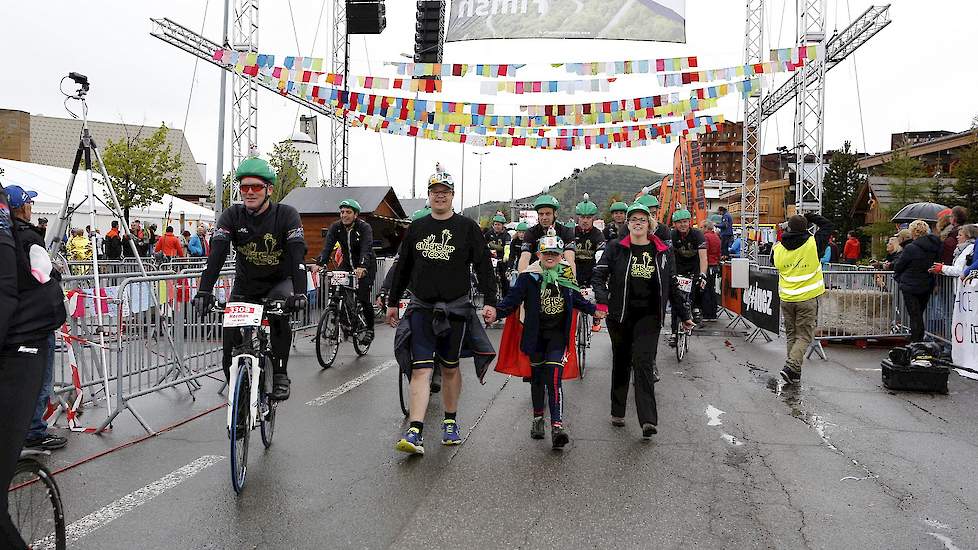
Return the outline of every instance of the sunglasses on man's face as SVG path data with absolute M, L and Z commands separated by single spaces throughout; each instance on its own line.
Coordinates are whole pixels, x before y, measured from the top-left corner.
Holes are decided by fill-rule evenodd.
M 263 184 L 239 184 L 239 189 L 241 192 L 252 193 L 258 193 L 262 191 L 266 186 Z

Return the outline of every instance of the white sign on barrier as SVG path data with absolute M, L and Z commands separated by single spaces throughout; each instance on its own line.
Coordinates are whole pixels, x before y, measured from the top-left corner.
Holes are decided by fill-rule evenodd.
M 971 369 L 978 369 L 978 280 L 972 278 L 961 284 L 955 299 L 952 321 L 952 359 L 954 364 Z M 957 372 L 963 376 L 978 379 L 977 375 L 959 370 Z

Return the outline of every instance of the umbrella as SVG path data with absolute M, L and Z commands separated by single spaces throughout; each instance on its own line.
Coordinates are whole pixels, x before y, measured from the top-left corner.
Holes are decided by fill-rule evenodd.
M 918 219 L 930 222 L 936 222 L 938 218 L 938 214 L 947 207 L 936 203 L 927 202 L 911 203 L 901 209 L 891 220 L 896 223 L 900 223 L 911 222 Z

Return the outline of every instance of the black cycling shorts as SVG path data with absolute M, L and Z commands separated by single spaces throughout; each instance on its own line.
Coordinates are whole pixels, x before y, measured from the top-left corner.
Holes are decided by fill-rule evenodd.
M 430 310 L 418 309 L 413 311 L 409 317 L 411 329 L 411 343 L 413 360 L 412 369 L 434 368 L 436 358 L 443 368 L 456 368 L 459 363 L 459 359 L 466 328 L 466 320 L 449 318 L 451 328 L 449 332 L 439 337 L 435 335 L 432 325 L 433 314 Z

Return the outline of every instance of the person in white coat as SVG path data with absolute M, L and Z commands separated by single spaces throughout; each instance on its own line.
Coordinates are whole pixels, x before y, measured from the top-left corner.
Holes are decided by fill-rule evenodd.
M 976 239 L 978 239 L 978 225 L 973 224 L 969 224 L 961 227 L 957 235 L 957 245 L 954 254 L 954 260 L 952 264 L 935 263 L 930 270 L 932 273 L 936 273 L 954 277 L 960 277 L 964 275 L 964 270 L 971 262 L 973 258 Z

